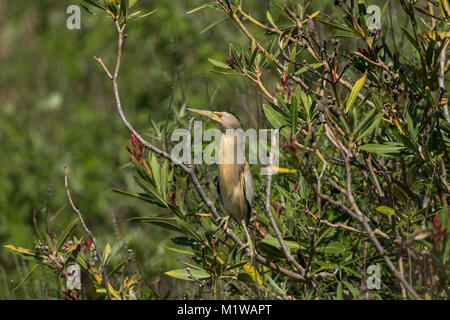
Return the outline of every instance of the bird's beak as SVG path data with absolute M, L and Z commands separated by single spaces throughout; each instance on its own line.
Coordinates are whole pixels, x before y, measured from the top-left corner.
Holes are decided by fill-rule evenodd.
M 195 109 L 191 108 L 187 108 L 187 110 L 193 113 L 199 114 L 207 117 L 214 121 L 219 122 L 220 122 L 220 118 L 217 112 L 205 110 Z

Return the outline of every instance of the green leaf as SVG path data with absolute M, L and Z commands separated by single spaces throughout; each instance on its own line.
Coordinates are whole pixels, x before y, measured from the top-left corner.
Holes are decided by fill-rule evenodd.
M 280 77 L 281 75 L 274 61 L 273 56 L 266 51 L 264 51 L 265 55 L 270 67 L 276 76 L 276 77 Z
M 90 14 L 91 14 L 95 15 L 96 14 L 89 9 L 89 8 L 82 4 L 81 5 L 81 6 L 84 10 Z
M 279 129 L 282 127 L 286 126 L 288 124 L 287 121 L 283 115 L 278 112 L 273 108 L 269 105 L 263 104 L 263 110 L 266 117 L 270 123 L 274 128 Z
M 366 144 L 359 147 L 361 150 L 382 155 L 394 155 L 405 149 L 405 148 L 402 144 L 396 143 L 393 143 L 389 144 Z
M 194 252 L 192 251 L 186 250 L 170 247 L 165 247 L 165 249 L 166 249 L 173 252 L 177 253 L 186 254 L 191 256 L 195 256 Z
M 214 65 L 214 66 L 224 69 L 231 70 L 232 68 L 225 63 L 222 62 L 214 59 L 208 58 L 208 61 Z
M 184 220 L 177 217 L 175 217 L 180 229 L 184 231 L 182 232 L 189 235 L 197 241 L 199 242 L 203 242 L 202 241 L 200 234 L 197 231 L 196 227 L 192 224 L 191 224 Z
M 200 33 L 201 34 L 209 30 L 217 25 L 221 23 L 227 19 L 228 19 L 228 16 L 224 16 L 224 17 L 207 26 L 207 27 L 203 29 Z
M 259 242 L 263 243 L 268 244 L 275 247 L 279 249 L 281 249 L 281 246 L 277 238 L 276 238 L 269 235 L 266 238 Z M 285 241 L 286 247 L 291 250 L 298 250 L 300 247 L 298 243 L 294 241 L 286 240 Z
M 298 117 L 298 103 L 296 96 L 294 96 L 293 98 L 292 96 L 291 110 L 290 108 L 291 116 L 291 129 L 292 127 L 291 135 L 294 137 L 297 131 Z
M 55 252 L 59 251 L 63 244 L 66 240 L 69 235 L 70 235 L 77 225 L 79 221 L 78 217 L 74 219 L 73 219 L 71 223 L 69 225 L 65 230 L 62 237 L 59 241 L 56 247 Z
M 160 170 L 160 166 L 156 157 L 152 152 L 150 159 L 150 164 L 154 182 L 157 189 L 161 194 L 161 182 L 160 177 L 161 175 Z
M 27 275 L 13 290 L 15 291 L 19 289 L 24 284 L 26 280 L 28 280 L 33 273 L 37 268 L 38 267 L 40 266 L 40 263 L 37 263 L 31 270 Z
M 161 170 L 161 183 L 160 181 L 161 189 L 161 193 L 164 199 L 167 200 L 167 188 L 169 172 L 169 163 L 167 159 L 165 160 L 164 161 Z
M 185 269 L 175 269 L 177 270 L 172 270 L 164 273 L 167 275 L 174 278 L 179 279 L 191 281 L 207 279 L 210 278 L 210 274 L 204 270 L 192 269 L 189 270 Z
M 343 24 L 337 23 L 332 23 L 328 21 L 320 19 L 316 19 L 317 22 L 321 23 L 330 28 L 342 31 L 353 33 L 353 29 L 350 28 Z
M 159 204 L 160 202 L 148 196 L 147 194 L 143 193 L 132 193 L 117 189 L 112 189 L 112 191 L 120 194 L 128 196 L 137 198 L 152 204 Z
M 296 92 L 299 96 L 308 119 L 310 118 L 310 112 L 312 103 L 310 97 L 306 95 L 306 93 L 302 90 L 300 86 L 298 86 Z
M 345 251 L 345 247 L 344 246 L 341 242 L 336 241 L 332 241 L 334 242 L 331 242 L 324 248 L 319 249 L 319 251 L 321 251 L 325 253 L 337 255 L 341 254 Z
M 440 20 L 441 21 L 446 22 L 446 20 L 441 18 L 441 17 L 436 16 L 429 13 L 428 11 L 424 10 L 418 6 L 413 7 L 418 11 L 434 19 Z
M 339 267 L 346 271 L 352 274 L 356 277 L 360 279 L 362 278 L 361 274 L 360 274 L 356 271 L 348 267 L 344 266 L 341 266 Z
M 129 219 L 129 221 L 135 221 L 153 224 L 163 228 L 175 231 L 182 233 L 186 233 L 181 228 L 171 222 L 175 222 L 177 220 L 174 218 L 170 218 L 150 217 L 137 217 Z
M 128 9 L 129 5 L 128 0 L 120 0 L 120 9 L 122 14 L 124 18 L 127 18 L 128 14 Z
M 346 105 L 345 112 L 347 113 L 350 109 L 354 103 L 359 93 L 363 86 L 367 76 L 367 70 L 362 77 L 358 80 L 356 82 L 354 86 L 353 87 Z
M 144 18 L 151 15 L 157 11 L 158 9 L 159 8 L 155 9 L 149 12 L 138 17 L 140 20 L 140 18 Z
M 170 239 L 173 240 L 171 241 L 178 245 L 183 246 L 192 247 L 194 244 L 195 246 L 196 241 L 192 239 L 190 239 L 186 237 L 174 237 Z
M 110 261 L 111 253 L 111 247 L 109 243 L 108 242 L 103 252 L 102 257 L 104 263 L 106 268 L 109 261 Z
M 275 24 L 270 12 L 268 10 L 266 13 L 266 16 L 270 24 L 275 28 L 277 28 L 276 24 Z
M 411 35 L 407 29 L 403 26 L 401 26 L 401 28 L 407 38 L 416 49 L 418 50 L 418 45 L 416 40 L 414 36 Z
M 82 0 L 84 1 L 90 5 L 91 5 L 98 8 L 102 10 L 105 10 L 105 7 L 96 1 L 92 0 Z
M 258 48 L 257 48 L 255 40 L 253 38 L 252 43 L 251 49 L 252 54 L 248 64 L 250 68 L 253 64 L 258 53 Z
M 376 115 L 372 122 L 370 123 L 372 117 L 373 116 L 368 114 L 363 120 L 361 125 L 359 125 L 356 131 L 356 135 L 357 133 L 358 135 L 354 141 L 356 142 L 361 140 L 366 136 L 371 133 L 374 129 L 378 127 L 378 125 L 381 120 L 384 114 L 380 114 Z M 365 124 L 364 122 L 367 117 L 367 121 Z M 371 124 L 369 126 L 368 123 L 369 123 Z
M 307 71 L 308 71 L 308 69 L 305 65 L 305 67 L 303 67 L 298 70 L 293 74 L 298 75 Z M 322 65 L 323 67 L 323 63 L 314 63 L 309 65 L 314 69 L 317 69 L 321 67 Z
M 123 260 L 111 270 L 107 276 L 108 276 L 108 278 L 112 276 L 124 265 L 128 262 L 128 259 L 125 259 Z
M 379 206 L 376 208 L 376 212 L 377 211 L 383 214 L 388 215 L 395 215 L 396 213 L 395 209 L 391 208 L 387 206 Z
M 342 282 L 348 289 L 351 293 L 354 298 L 358 298 L 359 296 L 359 292 L 353 285 L 348 282 L 344 280 Z
M 336 292 L 336 296 L 337 300 L 343 300 L 342 286 L 342 282 L 338 282 L 338 284 Z
M 414 127 L 414 123 L 413 120 L 410 115 L 409 112 L 406 112 L 406 119 L 408 131 L 411 137 L 411 139 L 413 143 L 413 146 L 417 141 L 418 133 L 417 128 Z

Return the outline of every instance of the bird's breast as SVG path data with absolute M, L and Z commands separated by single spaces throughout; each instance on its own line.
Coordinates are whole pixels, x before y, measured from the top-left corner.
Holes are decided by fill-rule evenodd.
M 242 174 L 244 165 L 237 163 L 236 151 L 233 156 L 229 151 L 236 146 L 236 138 L 225 135 L 222 136 L 221 147 L 222 153 L 218 167 L 219 171 L 219 185 L 221 196 L 223 206 L 227 214 L 232 216 L 239 221 L 245 219 L 248 213 L 248 206 L 244 191 L 244 186 Z

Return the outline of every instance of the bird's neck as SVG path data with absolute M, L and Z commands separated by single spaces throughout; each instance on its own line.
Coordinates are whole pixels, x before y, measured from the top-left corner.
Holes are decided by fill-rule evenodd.
M 243 166 L 245 162 L 245 148 L 244 137 L 239 136 L 235 134 L 222 133 L 220 151 L 220 158 L 221 164 L 230 164 L 234 165 Z

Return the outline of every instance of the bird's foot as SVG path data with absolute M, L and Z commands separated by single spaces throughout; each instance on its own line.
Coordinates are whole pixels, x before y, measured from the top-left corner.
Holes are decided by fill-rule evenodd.
M 223 216 L 225 217 L 221 217 L 216 220 L 219 222 L 218 229 L 226 230 L 228 227 L 230 217 L 228 216 Z
M 254 265 L 255 255 L 255 248 L 253 244 L 252 240 L 246 226 L 246 224 L 244 221 L 242 224 L 244 231 L 246 235 L 247 241 L 240 249 L 240 251 L 244 250 L 244 253 L 248 247 L 249 250 L 249 255 L 251 264 Z

